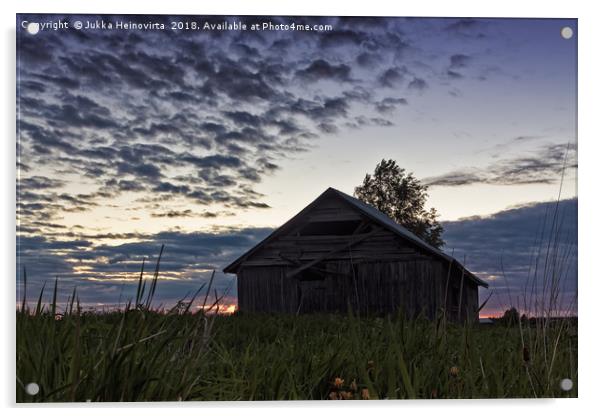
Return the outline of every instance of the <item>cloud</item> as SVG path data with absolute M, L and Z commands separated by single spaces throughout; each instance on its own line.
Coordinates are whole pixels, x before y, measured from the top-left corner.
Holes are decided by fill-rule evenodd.
M 430 187 L 441 186 L 459 186 L 477 184 L 510 185 L 539 184 L 552 184 L 558 182 L 563 171 L 577 168 L 576 156 L 575 152 L 576 148 L 574 143 L 568 144 L 551 144 L 540 148 L 536 154 L 500 160 L 483 169 L 471 168 L 462 169 L 434 177 L 425 178 L 423 182 Z
M 191 188 L 186 185 L 175 185 L 169 182 L 161 182 L 153 188 L 154 192 L 174 194 L 186 194 L 190 192 Z
M 165 212 L 155 213 L 151 213 L 151 216 L 157 218 L 165 217 L 170 218 L 181 218 L 185 217 L 190 218 L 194 217 L 209 218 L 215 218 L 219 216 L 219 214 L 214 212 L 210 212 L 206 211 L 197 213 L 193 212 L 190 208 L 185 210 L 170 210 Z
M 368 68 L 372 68 L 376 66 L 379 62 L 379 58 L 378 54 L 367 52 L 362 52 L 356 57 L 356 61 L 361 67 Z
M 445 29 L 449 31 L 455 31 L 472 29 L 478 26 L 479 22 L 475 19 L 465 18 L 466 19 L 461 19 L 447 25 Z
M 455 71 L 449 70 L 448 69 L 447 73 L 446 73 L 449 78 L 454 79 L 462 79 L 463 77 L 463 75 Z
M 378 79 L 379 84 L 383 87 L 392 88 L 400 84 L 404 79 L 407 74 L 407 69 L 394 67 L 393 68 L 389 68 L 383 72 L 381 74 Z
M 126 162 L 122 162 L 117 165 L 117 173 L 120 175 L 127 174 L 131 174 L 136 177 L 141 177 L 154 180 L 161 178 L 162 174 L 160 170 L 157 166 L 147 163 L 133 164 Z
M 221 294 L 232 285 L 233 278 L 222 274 L 221 269 L 273 230 L 265 228 L 252 228 L 239 230 L 225 230 L 219 233 L 186 233 L 175 231 L 167 231 L 155 234 L 119 235 L 104 236 L 108 238 L 135 238 L 139 241 L 113 245 L 94 243 L 87 239 L 73 239 L 69 242 L 45 237 L 20 237 L 17 242 L 20 255 L 19 276 L 25 266 L 27 271 L 29 300 L 34 303 L 44 282 L 49 285 L 55 278 L 59 278 L 59 300 L 64 303 L 76 285 L 80 298 L 84 304 L 116 304 L 121 296 L 123 302 L 134 296 L 142 260 L 147 259 L 147 271 L 152 272 L 161 245 L 165 245 L 157 293 L 157 302 L 171 306 L 189 292 L 196 290 L 203 282 L 207 282 L 212 271 L 216 270 L 216 288 Z M 90 235 L 90 239 L 97 240 L 99 236 Z M 235 285 L 230 294 L 236 296 Z
M 450 57 L 450 63 L 449 68 L 452 69 L 464 68 L 468 65 L 471 60 L 471 57 L 467 55 L 463 54 L 455 54 L 451 56 Z
M 25 178 L 19 181 L 18 184 L 21 187 L 29 190 L 42 189 L 59 188 L 65 186 L 65 181 L 60 179 L 53 179 L 41 176 L 33 176 L 31 177 Z
M 345 45 L 358 45 L 365 39 L 365 35 L 359 32 L 352 30 L 334 30 L 322 34 L 320 42 L 320 46 L 328 48 L 331 47 L 336 47 L 338 48 Z
M 261 73 L 254 72 L 242 67 L 235 62 L 227 58 L 222 58 L 219 62 L 216 73 L 207 73 L 209 77 L 208 82 L 211 87 L 225 94 L 232 99 L 247 102 L 255 102 L 258 100 L 268 100 L 277 97 L 278 93 L 265 81 Z
M 423 79 L 415 77 L 408 85 L 408 89 L 420 91 L 422 91 L 428 88 L 428 86 L 427 82 Z
M 122 191 L 126 192 L 139 191 L 144 191 L 147 189 L 145 185 L 133 180 L 118 180 L 113 178 L 106 181 L 106 187 L 110 188 L 114 188 L 120 192 Z
M 376 110 L 380 113 L 385 113 L 385 114 L 393 112 L 398 106 L 407 105 L 408 103 L 406 99 L 402 98 L 395 98 L 387 97 L 380 101 L 375 103 Z
M 514 142 L 523 142 L 535 140 L 542 138 L 542 136 L 526 135 L 522 135 L 524 136 L 518 136 L 513 139 Z
M 472 57 L 464 54 L 458 53 L 460 54 L 455 54 L 450 56 L 450 62 L 446 72 L 446 76 L 451 79 L 461 79 L 465 76 L 457 70 L 468 68 L 469 63 L 472 61 Z
M 316 120 L 318 124 L 323 123 L 325 119 L 339 118 L 343 118 L 347 117 L 349 108 L 349 99 L 342 97 L 334 97 L 320 101 L 301 99 L 299 99 L 292 103 L 283 110 L 289 113 L 296 115 L 302 115 L 311 120 Z
M 472 217 L 443 223 L 445 231 L 446 250 L 460 260 L 465 258 L 467 268 L 490 283 L 490 290 L 481 292 L 481 302 L 492 291 L 494 295 L 483 312 L 487 313 L 499 313 L 510 306 L 531 309 L 534 314 L 535 301 L 549 306 L 552 276 L 555 277 L 559 292 L 557 309 L 571 309 L 576 314 L 576 304 L 570 304 L 576 300 L 577 278 L 577 199 L 569 199 L 558 202 L 541 202 L 512 207 L 489 216 L 481 217 Z
M 485 21 L 481 19 L 468 18 L 464 18 L 452 22 L 445 26 L 444 30 L 449 33 L 462 38 L 479 39 L 485 38 L 487 36 L 485 32 L 488 25 Z
M 295 73 L 297 77 L 305 81 L 314 82 L 322 80 L 332 80 L 342 82 L 350 82 L 350 78 L 351 68 L 345 64 L 333 65 L 323 59 L 319 59 L 314 61 L 307 67 L 299 70 Z
M 261 125 L 263 121 L 262 121 L 261 117 L 257 116 L 245 111 L 228 111 L 223 113 L 224 115 L 238 125 L 242 125 L 257 126 Z

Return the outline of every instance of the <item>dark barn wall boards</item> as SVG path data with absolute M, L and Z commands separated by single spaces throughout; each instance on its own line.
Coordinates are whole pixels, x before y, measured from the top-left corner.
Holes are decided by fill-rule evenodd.
M 226 268 L 224 272 L 237 274 L 239 310 L 243 312 L 279 312 L 283 313 L 346 312 L 349 306 L 360 314 L 380 314 L 397 313 L 400 308 L 407 317 L 415 317 L 421 313 L 432 319 L 443 308 L 450 319 L 472 321 L 478 319 L 478 286 L 488 285 L 472 274 L 453 258 L 430 246 L 380 212 L 358 200 L 339 191 L 330 188 L 296 216 Z

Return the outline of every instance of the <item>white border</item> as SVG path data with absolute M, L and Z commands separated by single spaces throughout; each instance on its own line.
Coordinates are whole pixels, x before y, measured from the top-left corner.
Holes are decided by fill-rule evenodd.
M 602 231 L 600 224 L 600 172 L 601 148 L 596 135 L 600 130 L 600 75 L 602 71 L 598 40 L 602 39 L 600 29 L 602 22 L 592 2 L 562 1 L 528 2 L 524 0 L 484 1 L 423 1 L 394 3 L 390 0 L 373 0 L 351 4 L 347 1 L 302 0 L 297 2 L 272 0 L 220 0 L 212 3 L 175 0 L 163 1 L 143 1 L 104 0 L 96 2 L 27 0 L 16 4 L 2 3 L 3 36 L 1 65 L 4 100 L 1 114 L 3 127 L 1 175 L 2 210 L 0 262 L 3 266 L 2 283 L 2 334 L 0 344 L 2 361 L 0 380 L 0 404 L 13 408 L 8 412 L 22 411 L 33 414 L 81 414 L 84 407 L 87 415 L 105 415 L 110 407 L 129 412 L 145 407 L 149 414 L 165 414 L 165 407 L 180 412 L 230 413 L 235 412 L 256 415 L 288 413 L 292 415 L 318 412 L 364 414 L 369 411 L 384 412 L 406 412 L 419 411 L 424 414 L 505 415 L 516 412 L 540 412 L 551 415 L 584 414 L 599 412 L 596 399 L 602 396 L 599 390 L 602 369 L 600 365 L 601 340 L 599 316 L 602 290 L 599 268 L 595 268 Z M 15 240 L 14 236 L 15 158 L 15 16 L 16 12 L 65 13 L 207 14 L 338 15 L 489 17 L 562 17 L 579 19 L 579 272 L 579 339 L 579 400 L 512 400 L 430 401 L 362 403 L 327 403 L 305 402 L 164 404 L 54 405 L 44 407 L 14 406 L 15 380 L 14 312 Z

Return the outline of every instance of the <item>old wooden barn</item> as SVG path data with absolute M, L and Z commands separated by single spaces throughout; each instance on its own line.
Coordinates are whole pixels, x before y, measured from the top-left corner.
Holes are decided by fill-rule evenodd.
M 349 304 L 356 312 L 364 314 L 379 314 L 396 313 L 401 307 L 407 316 L 416 316 L 421 312 L 432 319 L 445 304 L 447 316 L 454 320 L 476 320 L 478 316 L 478 286 L 489 286 L 452 257 L 429 245 L 376 209 L 336 189 L 329 188 L 299 213 L 224 269 L 224 273 L 235 273 L 237 277 L 239 310 L 243 312 L 274 312 L 297 313 L 320 312 L 346 312 Z

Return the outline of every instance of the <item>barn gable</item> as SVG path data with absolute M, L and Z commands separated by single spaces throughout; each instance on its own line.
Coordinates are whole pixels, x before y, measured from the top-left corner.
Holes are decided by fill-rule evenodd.
M 237 273 L 240 267 L 260 267 L 277 266 L 289 268 L 287 277 L 320 273 L 320 263 L 326 261 L 406 261 L 433 257 L 458 270 L 477 285 L 488 287 L 486 283 L 471 273 L 452 257 L 429 245 L 376 209 L 334 188 L 329 188 L 298 214 L 223 270 L 227 273 Z

